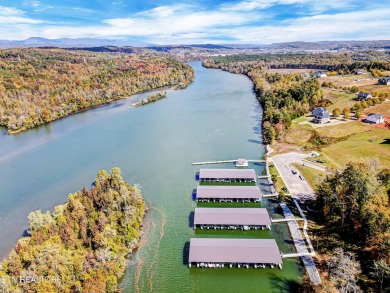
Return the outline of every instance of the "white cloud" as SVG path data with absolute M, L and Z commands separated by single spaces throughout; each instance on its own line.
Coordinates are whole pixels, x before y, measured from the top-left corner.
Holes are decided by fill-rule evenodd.
M 295 41 L 341 40 L 350 39 L 390 39 L 390 33 L 388 29 L 390 25 L 390 8 L 355 11 L 332 14 L 328 13 L 282 21 L 276 24 L 267 21 L 269 16 L 261 14 L 261 10 L 235 9 L 227 9 L 226 5 L 211 11 L 205 11 L 194 5 L 181 4 L 166 6 L 161 6 L 134 14 L 128 17 L 107 19 L 96 25 L 74 26 L 60 23 L 54 24 L 26 17 L 24 12 L 14 8 L 4 7 L 0 11 L 0 29 L 3 38 L 12 39 L 23 39 L 34 36 L 50 38 L 71 37 L 124 38 L 130 37 L 146 39 L 151 42 L 163 44 L 171 43 L 201 43 L 208 42 L 219 43 L 233 42 L 225 39 L 234 40 L 240 43 L 265 43 Z M 258 6 L 279 3 L 297 3 L 310 2 L 314 0 L 260 0 L 244 2 L 249 3 L 256 2 Z M 324 4 L 317 4 L 317 8 L 321 10 L 330 5 L 335 8 L 341 1 L 329 0 Z M 344 0 L 341 5 L 347 5 Z
M 236 11 L 249 11 L 265 9 L 272 7 L 276 5 L 293 5 L 302 6 L 304 5 L 308 8 L 314 13 L 322 12 L 331 9 L 344 9 L 352 6 L 352 0 L 325 0 L 321 1 L 315 0 L 247 0 L 239 2 L 232 4 L 227 4 L 222 6 L 223 10 Z
M 256 9 L 264 9 L 280 4 L 300 4 L 310 2 L 310 0 L 258 0 L 251 0 L 247 1 L 244 1 L 232 4 L 224 5 L 223 4 L 223 9 L 227 10 L 236 11 L 252 11 Z
M 0 6 L 0 15 L 3 16 L 19 16 L 24 14 L 24 12 L 23 11 L 16 8 L 10 7 Z
M 268 43 L 279 42 L 302 41 L 344 40 L 352 39 L 357 40 L 390 39 L 390 33 L 388 29 L 390 25 L 390 20 L 388 16 L 390 13 L 390 8 L 387 9 L 342 13 L 332 15 L 328 14 L 301 18 L 294 21 L 288 25 L 278 26 L 268 26 L 258 27 L 250 26 L 230 29 L 219 33 L 228 34 L 237 38 L 242 43 Z
M 25 12 L 19 9 L 11 7 L 0 6 L 0 27 L 1 29 L 1 24 L 15 24 L 19 23 L 34 24 L 39 24 L 44 23 L 44 21 L 27 17 L 24 16 Z

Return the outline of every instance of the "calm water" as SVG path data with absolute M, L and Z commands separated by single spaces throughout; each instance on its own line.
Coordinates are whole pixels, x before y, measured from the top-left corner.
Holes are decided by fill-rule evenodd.
M 261 159 L 264 152 L 258 128 L 260 121 L 261 110 L 252 91 L 252 84 L 248 78 L 216 70 L 202 68 L 200 63 L 191 63 L 196 72 L 195 81 L 186 90 L 168 92 L 168 98 L 143 107 L 133 108 L 130 104 L 146 95 L 142 94 L 123 101 L 75 115 L 43 127 L 13 136 L 6 135 L 4 128 L 0 137 L 0 257 L 6 256 L 10 249 L 22 235 L 27 226 L 27 214 L 36 209 L 46 210 L 66 201 L 68 194 L 90 185 L 99 170 L 117 166 L 122 169 L 124 178 L 132 184 L 139 184 L 149 207 L 141 248 L 131 259 L 122 283 L 125 292 L 280 292 L 293 291 L 293 285 L 300 281 L 302 270 L 298 261 L 285 259 L 283 270 L 275 269 L 254 270 L 236 269 L 188 269 L 185 263 L 190 237 L 241 237 L 276 238 L 283 252 L 292 251 L 286 224 L 274 225 L 272 231 L 229 232 L 199 231 L 195 233 L 189 224 L 190 215 L 196 205 L 191 198 L 192 189 L 196 188 L 195 173 L 200 169 L 190 164 L 196 161 L 234 159 L 241 157 Z M 263 165 L 253 165 L 260 174 L 263 170 Z M 272 202 L 265 202 L 266 206 L 273 210 Z M 220 167 L 233 167 L 233 164 Z

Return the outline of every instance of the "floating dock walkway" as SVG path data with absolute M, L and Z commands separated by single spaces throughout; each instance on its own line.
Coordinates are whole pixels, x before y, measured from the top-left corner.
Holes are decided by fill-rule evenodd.
M 296 219 L 287 205 L 283 202 L 281 202 L 280 205 L 283 211 L 285 218 L 292 220 L 287 222 L 297 253 L 289 254 L 281 254 L 287 257 L 301 257 L 303 263 L 306 269 L 312 284 L 317 285 L 322 283 L 320 276 L 316 268 L 316 266 L 312 257 L 315 254 L 313 249 L 311 253 L 310 253 L 307 248 L 305 241 L 303 238 Z
M 202 165 L 217 164 L 232 163 L 236 163 L 236 166 L 248 166 L 248 164 L 249 162 L 254 163 L 266 163 L 266 160 L 251 160 L 241 159 L 238 159 L 234 160 L 225 160 L 213 161 L 199 162 L 195 162 L 191 164 L 194 165 Z

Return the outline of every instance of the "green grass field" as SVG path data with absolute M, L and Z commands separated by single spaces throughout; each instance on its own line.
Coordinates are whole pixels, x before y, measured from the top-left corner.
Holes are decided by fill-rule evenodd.
M 293 166 L 300 171 L 300 172 L 314 190 L 316 190 L 317 185 L 325 178 L 326 174 L 326 173 L 323 172 L 316 169 L 311 168 L 306 166 L 302 166 L 301 164 L 297 163 L 292 163 Z
M 346 136 L 364 132 L 366 131 L 370 131 L 374 128 L 370 125 L 354 121 L 354 122 L 339 124 L 337 125 L 318 128 L 316 128 L 316 130 L 321 136 L 328 137 L 337 138 L 344 137 Z
M 356 97 L 356 94 L 351 94 L 341 91 L 336 90 L 324 89 L 325 96 L 323 97 L 330 100 L 334 103 L 328 107 L 327 108 L 329 112 L 331 112 L 336 108 L 342 109 L 346 107 L 351 107 L 357 102 L 353 99 Z
M 383 168 L 390 168 L 390 132 L 389 130 L 372 127 L 371 130 L 354 134 L 345 141 L 342 141 L 324 148 L 321 151 L 323 158 L 329 167 L 335 166 L 338 168 L 344 168 L 348 162 L 353 161 L 363 162 L 370 158 L 378 158 Z

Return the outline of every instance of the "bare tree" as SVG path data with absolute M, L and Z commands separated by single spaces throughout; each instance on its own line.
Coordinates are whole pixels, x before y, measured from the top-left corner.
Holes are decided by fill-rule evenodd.
M 330 276 L 336 287 L 343 293 L 347 293 L 352 292 L 356 293 L 361 291 L 357 283 L 357 277 L 361 272 L 360 268 L 360 264 L 355 258 L 353 254 L 344 252 L 342 248 L 336 248 L 333 253 L 333 255 L 329 262 Z

